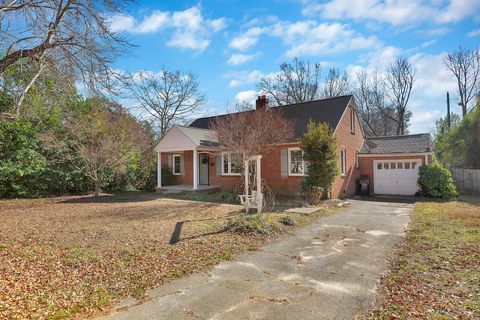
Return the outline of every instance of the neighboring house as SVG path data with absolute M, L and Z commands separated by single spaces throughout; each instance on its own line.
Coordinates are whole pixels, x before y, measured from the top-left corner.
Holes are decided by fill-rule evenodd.
M 305 174 L 305 165 L 297 139 L 303 135 L 310 120 L 327 123 L 331 125 L 337 138 L 338 167 L 340 171 L 332 186 L 332 198 L 355 195 L 360 176 L 367 176 L 371 182 L 371 193 L 384 194 L 414 194 L 418 189 L 416 183 L 420 164 L 429 163 L 432 156 L 430 134 L 403 136 L 365 138 L 359 120 L 353 95 L 332 98 L 275 107 L 287 120 L 292 120 L 295 126 L 295 138 L 278 145 L 268 154 L 263 156 L 261 163 L 262 177 L 273 191 L 280 193 L 297 194 L 301 189 L 301 183 Z M 158 156 L 158 190 L 200 190 L 213 189 L 232 190 L 241 183 L 240 170 L 230 162 L 228 154 L 221 154 L 214 133 L 208 128 L 215 117 L 229 117 L 227 115 L 199 118 L 188 127 L 172 126 L 155 148 Z M 162 186 L 160 171 L 162 167 L 168 167 L 176 177 L 176 186 Z M 265 107 L 269 101 L 262 95 L 257 101 L 257 108 Z

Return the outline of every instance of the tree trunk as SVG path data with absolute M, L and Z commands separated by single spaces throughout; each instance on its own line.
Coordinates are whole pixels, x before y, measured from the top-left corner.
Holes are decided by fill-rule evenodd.
M 96 180 L 95 183 L 95 197 L 98 197 L 100 193 L 100 181 Z

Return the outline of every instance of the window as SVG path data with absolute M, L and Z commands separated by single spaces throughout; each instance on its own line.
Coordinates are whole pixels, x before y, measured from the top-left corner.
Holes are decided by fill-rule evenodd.
M 410 169 L 410 163 L 409 162 L 405 162 L 404 166 L 406 170 L 407 169 Z
M 238 165 L 234 163 L 232 163 L 232 158 L 230 154 L 229 153 L 226 153 L 222 154 L 222 165 L 223 163 L 222 170 L 222 174 L 225 175 L 240 175 L 241 171 L 241 166 Z
M 173 174 L 176 175 L 181 175 L 181 155 L 173 155 Z
M 411 164 L 411 168 L 414 169 L 416 168 L 417 163 L 416 162 L 412 162 Z
M 383 165 L 384 169 L 389 169 L 389 163 L 384 163 Z
M 355 112 L 354 110 L 350 110 L 350 119 L 351 133 L 355 134 Z
M 341 151 L 340 157 L 341 161 L 341 174 L 343 177 L 346 173 L 346 150 L 344 149 L 342 150 Z
M 403 162 L 398 162 L 397 165 L 398 170 L 399 169 L 403 169 Z
M 303 159 L 303 152 L 301 149 L 297 148 L 291 148 L 289 149 L 288 150 L 288 161 L 289 175 L 304 175 L 305 171 L 305 163 Z
M 390 164 L 390 168 L 392 169 L 396 169 L 396 163 L 394 162 Z
M 377 169 L 381 170 L 382 168 L 382 163 L 377 163 Z

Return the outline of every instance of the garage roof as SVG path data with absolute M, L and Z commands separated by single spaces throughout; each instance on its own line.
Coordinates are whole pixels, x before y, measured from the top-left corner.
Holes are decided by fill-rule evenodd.
M 432 151 L 432 147 L 431 138 L 429 133 L 418 134 L 394 136 L 371 137 L 367 137 L 364 141 L 360 150 L 359 154 L 381 154 L 404 153 L 423 153 Z

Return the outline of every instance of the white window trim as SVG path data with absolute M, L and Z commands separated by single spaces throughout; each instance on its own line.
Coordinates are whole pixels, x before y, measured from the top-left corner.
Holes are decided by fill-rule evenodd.
M 347 169 L 346 166 L 346 150 L 344 147 L 341 151 L 340 159 L 341 161 L 341 176 L 345 176 L 346 174 Z
M 221 170 L 222 176 L 239 176 L 242 174 L 240 173 L 232 173 L 231 170 L 232 163 L 230 159 L 230 153 L 222 153 L 221 160 Z M 226 174 L 224 171 L 224 162 L 225 156 L 228 156 L 228 171 Z
M 355 124 L 355 112 L 354 110 L 350 110 L 350 121 L 351 133 L 354 134 L 355 134 L 355 129 L 356 131 Z
M 298 147 L 293 147 L 295 148 L 288 148 L 287 167 L 289 176 L 305 176 L 305 171 L 306 167 L 305 166 L 306 164 L 304 160 L 303 159 L 303 150 L 302 150 Z M 300 150 L 302 151 L 302 163 L 303 172 L 301 173 L 291 173 L 291 151 L 297 151 Z
M 179 175 L 183 174 L 181 172 L 181 155 L 179 154 L 175 154 L 173 155 L 172 156 L 172 171 L 173 175 Z M 175 162 L 175 158 L 179 158 L 180 160 L 180 172 L 175 172 L 175 167 L 176 169 Z

